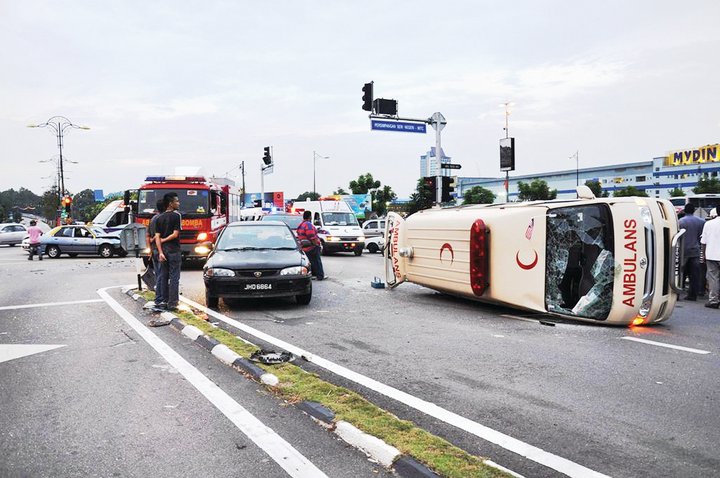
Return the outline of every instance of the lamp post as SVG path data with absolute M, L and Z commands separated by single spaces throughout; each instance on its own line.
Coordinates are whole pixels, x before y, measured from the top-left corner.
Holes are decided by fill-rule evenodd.
M 315 151 L 313 151 L 313 193 L 316 198 L 317 198 L 316 186 L 316 160 L 319 156 L 320 159 L 326 160 L 331 158 L 328 156 L 323 156 L 319 154 Z
M 579 149 L 575 154 L 571 155 L 570 158 L 571 160 L 574 156 L 576 160 L 576 186 L 579 186 Z
M 70 120 L 62 116 L 54 116 L 46 121 L 46 123 L 34 125 L 27 125 L 31 128 L 49 128 L 56 134 L 59 151 L 59 174 L 60 180 L 59 189 L 59 195 L 64 197 L 65 193 L 64 176 L 62 151 L 63 145 L 63 132 L 69 128 L 88 130 L 91 128 L 84 126 L 74 125 Z

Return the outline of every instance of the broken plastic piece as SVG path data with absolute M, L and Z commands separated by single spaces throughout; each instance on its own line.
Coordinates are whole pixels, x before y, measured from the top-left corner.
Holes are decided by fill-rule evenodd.
M 270 350 L 261 349 L 261 350 L 256 351 L 250 356 L 250 360 L 261 363 L 268 364 L 276 364 L 288 362 L 295 360 L 295 356 L 291 353 L 285 351 L 281 352 L 278 352 Z

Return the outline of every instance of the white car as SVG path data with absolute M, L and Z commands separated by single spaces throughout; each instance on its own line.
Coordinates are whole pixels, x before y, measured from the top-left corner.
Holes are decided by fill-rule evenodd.
M 0 225 L 0 244 L 5 245 L 14 246 L 22 243 L 22 241 L 27 235 L 27 230 L 24 225 L 15 223 L 5 223 Z
M 404 219 L 392 212 L 388 216 L 386 266 L 386 282 L 392 288 L 406 281 L 455 295 L 585 322 L 620 325 L 641 325 L 661 322 L 669 318 L 674 308 L 682 279 L 680 268 L 683 238 L 673 206 L 668 200 L 636 197 L 595 198 L 587 186 L 578 186 L 578 199 L 467 206 L 423 210 Z
M 371 253 L 383 252 L 385 247 L 385 241 L 383 236 L 367 237 L 366 235 L 365 242 L 365 248 Z
M 383 236 L 385 231 L 386 225 L 386 218 L 380 219 L 372 219 L 365 221 L 362 227 L 364 233 L 366 237 Z

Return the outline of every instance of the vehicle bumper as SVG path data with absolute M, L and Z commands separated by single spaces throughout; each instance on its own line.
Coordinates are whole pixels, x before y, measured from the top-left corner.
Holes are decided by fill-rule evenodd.
M 329 252 L 352 252 L 356 250 L 360 250 L 364 249 L 365 245 L 364 241 L 323 241 L 323 247 L 324 251 Z
M 204 277 L 204 281 L 207 293 L 214 297 L 241 298 L 256 298 L 281 297 L 310 294 L 312 290 L 311 276 L 301 277 L 297 276 L 282 279 L 274 278 L 260 280 L 241 277 Z M 266 288 L 268 286 L 272 287 L 270 289 Z

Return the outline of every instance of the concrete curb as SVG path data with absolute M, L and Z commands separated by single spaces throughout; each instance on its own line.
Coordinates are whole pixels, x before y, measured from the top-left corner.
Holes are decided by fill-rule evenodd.
M 373 460 L 387 468 L 392 469 L 400 476 L 404 478 L 441 478 L 437 474 L 408 455 L 402 455 L 399 450 L 376 437 L 360 430 L 350 423 L 343 421 L 335 421 L 335 412 L 316 402 L 302 401 L 295 406 L 308 415 L 321 425 L 331 430 L 348 444 L 360 450 Z M 172 312 L 162 312 L 161 317 L 169 321 L 170 327 L 194 341 L 198 345 L 207 350 L 220 361 L 264 384 L 271 386 L 276 386 L 280 380 L 273 374 L 267 372 L 249 360 L 240 356 L 224 344 L 209 336 L 203 334 L 201 330 L 194 326 L 186 324 Z M 122 290 L 136 301 L 145 300 L 142 296 L 136 293 L 134 289 Z M 509 471 L 490 461 L 491 465 L 509 473 Z

